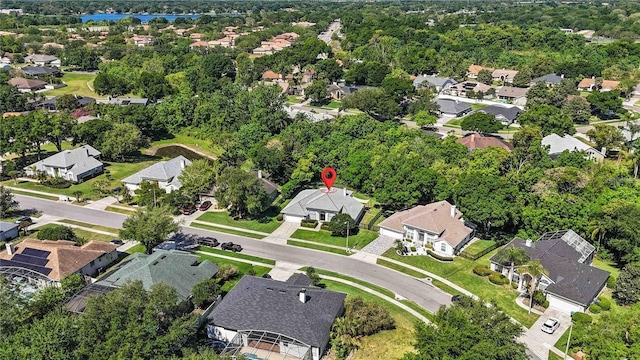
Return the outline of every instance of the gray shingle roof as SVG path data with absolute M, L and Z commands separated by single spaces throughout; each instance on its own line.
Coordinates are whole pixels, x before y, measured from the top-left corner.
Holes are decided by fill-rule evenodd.
M 190 166 L 192 162 L 184 156 L 181 155 L 168 161 L 162 161 L 152 165 L 122 180 L 124 183 L 133 184 L 139 184 L 143 181 L 158 181 L 169 182 L 177 188 L 182 187 L 177 177 L 182 173 L 183 167 Z
M 522 111 L 517 107 L 511 107 L 495 105 L 489 105 L 477 111 L 482 112 L 496 116 L 501 115 L 510 121 L 514 121 Z
M 440 112 L 447 114 L 458 114 L 462 112 L 468 111 L 472 108 L 471 104 L 454 100 L 448 99 L 436 99 L 436 103 L 440 106 Z
M 543 81 L 548 82 L 546 83 L 554 85 L 556 84 L 560 84 L 564 78 L 560 76 L 553 74 L 547 74 L 542 76 L 541 76 L 531 80 L 531 84 L 534 84 L 538 82 Z
M 1 222 L 0 220 L 0 233 L 10 231 L 14 229 L 19 227 L 19 224 L 17 224 L 6 222 Z
M 35 66 L 27 66 L 20 69 L 26 74 L 32 76 L 38 76 L 42 75 L 55 74 L 61 72 L 56 68 L 45 67 Z
M 513 246 L 524 249 L 532 259 L 539 259 L 544 268 L 549 272 L 549 277 L 554 283 L 547 287 L 546 291 L 574 301 L 585 306 L 589 305 L 598 294 L 605 284 L 609 276 L 609 272 L 591 266 L 583 262 L 593 253 L 594 248 L 571 230 L 545 233 L 538 241 L 534 242 L 530 246 L 526 246 L 526 240 L 518 238 L 513 239 L 507 246 Z M 495 255 L 489 261 L 497 263 Z
M 566 150 L 570 152 L 575 151 L 584 151 L 592 149 L 595 151 L 597 151 L 588 145 L 579 140 L 572 136 L 566 134 L 562 137 L 556 134 L 551 134 L 544 137 L 540 143 L 544 146 L 549 146 L 549 154 L 557 154 L 561 153 Z
M 415 78 L 412 84 L 416 87 L 421 86 L 427 86 L 442 87 L 448 82 L 452 84 L 457 84 L 456 80 L 449 78 L 425 75 L 420 75 Z
M 84 145 L 75 149 L 62 151 L 24 168 L 26 170 L 33 165 L 37 171 L 45 171 L 44 166 L 48 167 L 70 169 L 74 174 L 78 175 L 104 165 L 94 157 L 96 157 L 102 154 L 90 145 Z
M 188 299 L 191 295 L 192 287 L 201 280 L 212 278 L 218 272 L 218 266 L 209 260 L 199 261 L 199 257 L 186 252 L 174 250 L 157 250 L 151 255 L 138 253 L 133 256 L 131 260 L 114 272 L 98 281 L 100 285 L 120 287 L 129 281 L 141 280 L 144 288 L 149 290 L 153 284 L 163 283 L 175 289 L 181 299 Z
M 208 317 L 209 323 L 214 325 L 233 330 L 263 330 L 282 334 L 296 339 L 308 345 L 321 348 L 329 341 L 330 330 L 335 318 L 341 315 L 346 294 L 323 289 L 316 287 L 290 284 L 270 279 L 259 278 L 245 275 L 240 281 L 223 299 Z M 306 303 L 302 303 L 299 299 L 299 291 L 305 288 L 307 299 Z
M 345 196 L 343 189 L 332 188 L 331 192 L 327 192 L 326 189 L 310 189 L 304 190 L 297 194 L 294 198 L 280 213 L 298 216 L 307 216 L 309 209 L 314 209 L 332 212 L 340 212 L 349 214 L 353 219 L 357 220 L 364 208 L 364 204 L 353 198 L 349 190 Z

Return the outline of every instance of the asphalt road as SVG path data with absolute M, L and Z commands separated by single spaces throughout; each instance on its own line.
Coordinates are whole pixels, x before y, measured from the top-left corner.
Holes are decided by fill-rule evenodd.
M 229 234 L 215 232 L 207 230 L 182 227 L 181 231 L 185 234 L 191 234 L 201 236 L 215 236 L 220 242 L 231 241 L 242 245 L 244 253 L 265 258 L 328 270 L 366 281 L 387 289 L 403 297 L 413 301 L 428 310 L 434 312 L 442 305 L 449 305 L 451 296 L 437 288 L 427 283 L 387 268 L 340 255 L 291 246 L 281 245 Z M 84 222 L 116 228 L 120 228 L 127 216 L 101 210 L 89 209 L 76 205 L 18 195 L 14 195 L 22 209 L 36 209 L 46 214 Z

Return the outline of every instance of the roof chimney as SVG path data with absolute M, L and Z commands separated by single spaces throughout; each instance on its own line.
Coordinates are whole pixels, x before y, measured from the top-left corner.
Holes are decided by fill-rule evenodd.
M 525 242 L 525 246 L 530 247 L 532 246 L 532 240 L 530 239 L 526 239 Z
M 455 205 L 451 205 L 450 214 L 451 217 L 455 217 L 456 213 L 456 207 Z
M 261 179 L 262 179 L 262 170 L 258 170 L 257 173 L 257 177 Z
M 306 303 L 307 299 L 306 292 L 306 288 L 305 290 L 304 288 L 300 290 L 299 295 L 299 299 L 301 303 Z
M 15 251 L 14 246 L 14 244 L 9 242 L 10 243 L 6 243 L 5 245 L 8 255 L 13 255 Z
M 185 169 L 186 165 L 186 163 L 184 159 L 180 159 L 180 161 L 181 169 Z

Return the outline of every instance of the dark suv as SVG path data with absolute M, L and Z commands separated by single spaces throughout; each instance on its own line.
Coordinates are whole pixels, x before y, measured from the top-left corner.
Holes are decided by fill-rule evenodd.
M 212 247 L 217 247 L 219 244 L 218 240 L 216 238 L 210 237 L 201 237 L 203 238 L 199 238 L 197 241 L 198 244 L 201 245 Z
M 221 249 L 226 250 L 230 250 L 234 252 L 239 252 L 243 250 L 243 249 L 240 244 L 235 244 L 231 242 L 226 242 L 228 243 L 222 243 L 221 245 Z

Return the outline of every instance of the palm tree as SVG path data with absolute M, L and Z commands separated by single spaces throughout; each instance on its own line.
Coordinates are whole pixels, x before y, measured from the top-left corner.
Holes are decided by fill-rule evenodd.
M 523 248 L 517 248 L 512 245 L 501 249 L 496 255 L 496 259 L 499 263 L 504 264 L 510 264 L 509 280 L 509 284 L 513 283 L 512 282 L 512 278 L 514 271 L 515 267 L 524 264 L 531 259 Z
M 597 248 L 599 251 L 601 243 L 604 238 L 606 234 L 606 229 L 605 225 L 603 221 L 599 219 L 593 219 L 589 225 L 589 230 L 591 239 L 594 243 L 597 239 Z
M 529 284 L 529 293 L 530 297 L 529 299 L 530 305 L 529 310 L 529 314 L 531 313 L 531 309 L 533 305 L 533 297 L 539 280 L 542 275 L 547 275 L 550 273 L 542 265 L 539 259 L 528 262 L 524 265 L 518 268 L 518 273 L 522 275 L 528 275 L 532 278 Z

